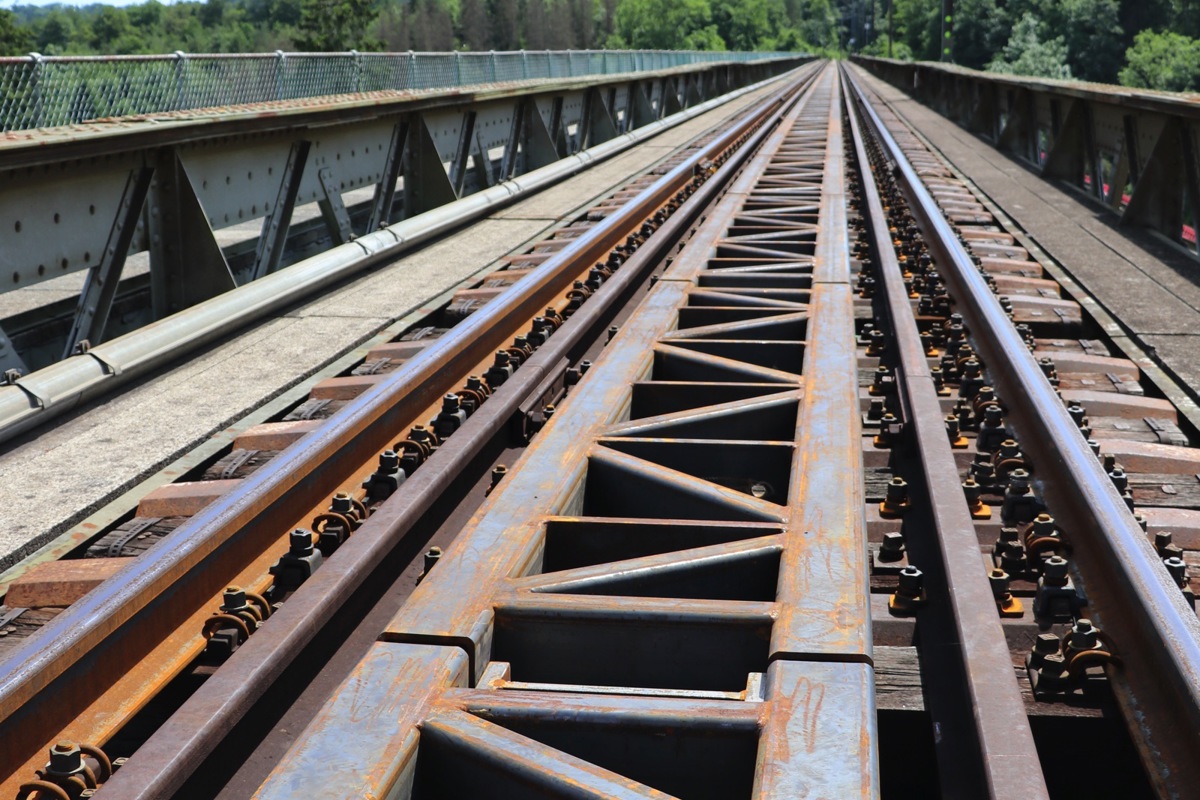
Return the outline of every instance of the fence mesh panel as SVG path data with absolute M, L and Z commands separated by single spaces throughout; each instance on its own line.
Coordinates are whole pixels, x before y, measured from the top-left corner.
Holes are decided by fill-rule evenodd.
M 421 91 L 502 82 L 613 74 L 719 61 L 744 62 L 786 55 L 781 53 L 628 51 L 548 51 L 433 53 L 285 53 L 233 55 L 191 55 L 180 52 L 164 56 L 44 57 L 34 54 L 26 57 L 0 58 L 0 130 L 7 131 L 66 125 L 97 119 L 381 90 Z

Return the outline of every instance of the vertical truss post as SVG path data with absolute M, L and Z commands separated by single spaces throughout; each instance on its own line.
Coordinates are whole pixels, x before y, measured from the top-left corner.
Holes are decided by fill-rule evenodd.
M 159 153 L 147 205 L 147 231 L 150 242 L 151 270 L 151 291 L 155 317 L 159 319 L 234 288 L 236 284 L 223 252 L 216 239 L 206 213 L 194 189 L 184 164 L 174 149 L 165 149 Z
M 350 216 L 345 206 L 341 193 L 341 188 L 329 167 L 322 167 L 317 173 L 322 192 L 322 198 L 318 200 L 318 206 L 335 245 L 341 245 L 354 239 Z
M 512 115 L 508 137 L 501 163 L 498 177 L 500 181 L 509 180 L 515 175 L 519 166 L 519 157 L 526 149 L 525 142 L 527 126 L 526 121 L 527 109 L 530 103 L 525 99 L 521 99 L 516 102 Z

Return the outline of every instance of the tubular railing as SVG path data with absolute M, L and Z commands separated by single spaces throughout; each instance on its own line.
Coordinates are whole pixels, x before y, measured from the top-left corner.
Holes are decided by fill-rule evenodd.
M 169 55 L 46 57 L 35 53 L 24 57 L 0 58 L 0 131 L 10 131 L 67 125 L 95 119 L 383 90 L 430 90 L 501 82 L 564 78 L 659 70 L 715 62 L 746 62 L 792 54 L 762 52 L 565 50 L 553 51 L 405 53 L 336 52 L 332 53 L 190 54 L 179 51 Z

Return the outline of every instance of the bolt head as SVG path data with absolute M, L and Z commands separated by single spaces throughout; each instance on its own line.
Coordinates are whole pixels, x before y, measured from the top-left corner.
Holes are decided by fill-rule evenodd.
M 899 574 L 899 588 L 914 594 L 919 593 L 923 587 L 923 573 L 916 567 L 910 565 L 901 570 Z
M 905 543 L 904 536 L 898 532 L 888 532 L 884 534 L 881 549 L 888 552 L 902 552 L 905 547 Z
M 1058 579 L 1067 578 L 1068 562 L 1060 556 L 1052 556 L 1043 563 L 1044 573 L 1047 578 Z
M 1177 581 L 1181 581 L 1186 578 L 1187 568 L 1186 562 L 1181 558 L 1177 556 L 1173 556 L 1163 560 L 1164 565 L 1173 578 Z
M 313 537 L 311 532 L 302 528 L 298 528 L 289 533 L 289 547 L 291 552 L 296 555 L 306 555 L 311 553 L 313 549 Z
M 989 571 L 989 581 L 994 596 L 998 599 L 1008 594 L 1010 584 L 1009 575 L 1002 569 L 996 568 Z
M 1036 637 L 1033 649 L 1040 654 L 1044 655 L 1059 654 L 1061 644 L 1058 636 L 1052 633 L 1041 633 Z
M 1054 676 L 1063 676 L 1067 671 L 1067 667 L 1065 657 L 1060 653 L 1051 653 L 1046 655 L 1043 661 L 1041 669 L 1042 673 Z
M 1095 648 L 1099 642 L 1098 632 L 1092 625 L 1089 619 L 1081 618 L 1073 626 L 1067 637 L 1067 642 L 1074 650 L 1085 650 Z
M 83 758 L 81 749 L 75 742 L 67 740 L 60 740 L 51 747 L 49 753 L 50 760 L 46 769 L 52 774 L 65 775 L 81 771 L 83 767 Z
M 246 595 L 245 590 L 241 587 L 235 586 L 231 586 L 224 589 L 222 607 L 228 609 L 243 608 L 246 604 Z

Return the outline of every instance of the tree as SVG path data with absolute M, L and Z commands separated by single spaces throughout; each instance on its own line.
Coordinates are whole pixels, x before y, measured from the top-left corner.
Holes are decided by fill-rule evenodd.
M 1062 32 L 1067 48 L 1069 65 L 1073 76 L 1083 80 L 1110 83 L 1116 81 L 1124 50 L 1123 31 L 1119 21 L 1119 8 L 1117 0 L 1061 0 L 1047 5 L 1044 19 L 1049 30 Z
M 34 39 L 29 29 L 19 24 L 17 17 L 12 11 L 5 9 L 0 9 L 0 55 L 10 56 L 23 55 L 27 54 L 33 49 Z
M 817 48 L 834 48 L 838 46 L 838 17 L 831 0 L 795 0 L 789 14 L 793 24 L 799 32 L 802 40 Z
M 786 25 L 787 12 L 782 0 L 717 0 L 713 7 L 713 16 L 718 32 L 726 46 L 734 50 L 748 51 L 758 49 L 771 38 L 773 33 Z
M 303 0 L 297 34 L 297 44 L 301 49 L 319 51 L 371 50 L 377 48 L 378 43 L 368 38 L 367 31 L 375 16 L 370 0 Z
M 1010 32 L 1007 16 L 997 6 L 996 0 L 956 0 L 953 18 L 953 62 L 976 69 L 981 69 L 991 61 L 1004 44 Z
M 563 50 L 573 47 L 573 37 L 572 14 L 569 5 L 570 0 L 549 0 L 545 46 L 551 50 Z
M 917 60 L 939 60 L 941 44 L 941 0 L 896 0 L 893 14 L 894 40 L 903 43 Z
M 593 0 L 571 0 L 569 5 L 572 19 L 572 29 L 574 33 L 574 46 L 585 49 L 591 48 L 594 43 L 595 33 L 595 23 L 596 9 Z
M 461 6 L 460 33 L 459 39 L 467 49 L 474 51 L 480 51 L 488 49 L 490 43 L 487 16 L 482 0 L 462 0 Z
M 1026 13 L 1018 21 L 1008 42 L 987 67 L 987 71 L 1061 79 L 1071 79 L 1071 72 L 1067 60 L 1067 48 L 1062 36 L 1042 41 L 1038 33 L 1038 20 L 1030 13 Z
M 514 50 L 519 48 L 520 44 L 518 25 L 518 9 L 517 0 L 491 0 L 490 15 L 493 48 L 500 50 Z
M 630 47 L 638 49 L 690 49 L 689 43 L 711 43 L 711 37 L 706 30 L 712 23 L 712 12 L 708 0 L 621 0 L 617 8 L 616 31 Z
M 1119 72 L 1120 83 L 1127 86 L 1168 91 L 1194 91 L 1200 88 L 1200 41 L 1180 34 L 1167 31 L 1159 33 L 1147 30 L 1137 34 L 1134 45 L 1126 53 L 1127 66 Z
M 526 0 L 525 5 L 524 24 L 523 28 L 525 48 L 532 50 L 542 50 L 547 49 L 548 17 L 545 0 Z

